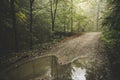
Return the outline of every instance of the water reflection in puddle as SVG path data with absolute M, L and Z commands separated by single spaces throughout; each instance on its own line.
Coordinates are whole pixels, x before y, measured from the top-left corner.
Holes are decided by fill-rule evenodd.
M 107 79 L 103 77 L 108 74 L 104 73 L 96 74 L 101 71 L 96 72 L 98 71 L 96 70 L 102 70 L 100 69 L 94 68 L 94 69 L 88 67 L 88 65 L 86 65 L 82 64 L 80 60 L 77 60 L 72 63 L 66 64 L 64 65 L 58 64 L 57 58 L 55 56 L 49 57 L 48 57 L 37 59 L 36 60 L 25 63 L 16 67 L 13 64 L 13 68 L 3 73 L 0 73 L 0 80 L 106 80 Z M 82 62 L 84 62 L 83 60 Z M 95 67 L 95 65 L 93 66 Z M 102 75 L 103 74 L 105 75 Z M 7 79 L 6 78 L 7 76 Z
M 86 80 L 86 76 L 85 78 L 86 73 L 86 69 L 84 69 L 73 67 L 74 70 L 72 72 L 72 79 L 75 80 Z

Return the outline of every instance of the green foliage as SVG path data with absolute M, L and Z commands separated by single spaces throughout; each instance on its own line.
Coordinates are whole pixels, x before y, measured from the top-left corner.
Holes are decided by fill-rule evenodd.
M 18 16 L 19 21 L 26 21 L 26 15 L 23 13 L 19 11 L 19 12 L 16 13 L 17 18 Z
M 110 62 L 111 62 L 112 73 L 113 77 L 112 75 L 113 79 L 111 80 L 119 80 L 120 78 L 119 76 L 120 72 L 119 68 L 120 66 L 120 23 L 119 25 L 120 21 L 120 14 L 119 16 L 120 12 L 120 1 L 118 0 L 107 0 L 108 4 L 107 7 L 106 16 L 103 22 L 104 30 L 103 36 L 103 40 L 105 41 L 106 48 Z
M 30 3 L 29 1 L 31 0 L 15 0 L 14 7 L 15 5 L 15 14 L 16 22 L 15 26 L 17 34 L 16 34 L 18 41 L 18 46 L 19 50 L 29 49 L 30 43 L 30 37 L 32 34 L 33 42 L 33 46 L 45 44 L 44 43 L 50 42 L 56 38 L 60 38 L 59 36 L 63 35 L 62 36 L 62 37 L 66 35 L 72 34 L 71 31 L 74 33 L 75 32 L 93 31 L 94 28 L 95 30 L 95 26 L 93 24 L 95 23 L 95 19 L 93 19 L 93 16 L 96 14 L 92 14 L 91 11 L 96 12 L 96 9 L 92 9 L 95 8 L 96 4 L 95 0 L 90 0 L 92 1 L 86 0 L 59 0 L 57 6 L 55 18 L 55 31 L 51 31 L 51 24 L 52 26 L 50 10 L 51 8 L 50 4 L 50 0 L 34 0 L 34 2 L 32 8 L 33 9 L 32 13 L 33 17 L 32 24 L 32 32 L 31 34 L 29 29 L 30 23 Z M 14 31 L 13 24 L 11 7 L 10 0 L 1 0 L 0 5 L 0 27 L 0 36 L 2 36 L 3 37 L 1 42 L 0 43 L 0 50 L 4 50 L 8 51 L 13 52 L 15 45 L 14 47 L 15 42 L 14 37 Z M 53 8 L 53 13 L 56 7 L 55 2 L 54 2 L 52 6 Z M 55 32 L 56 33 L 61 33 L 57 35 L 54 37 Z M 73 27 L 73 32 L 72 30 Z
M 119 11 L 120 7 L 118 4 L 120 3 L 116 3 L 119 1 L 115 0 L 108 1 L 109 5 L 108 6 L 109 10 L 107 11 L 106 16 L 103 22 L 103 26 L 105 27 L 104 30 L 104 37 L 108 40 L 113 40 L 111 41 L 115 42 L 119 41 L 120 37 L 119 39 L 120 33 L 120 23 L 119 25 L 120 18 L 120 14 L 119 16 L 120 10 Z M 115 4 L 110 4 L 113 3 Z

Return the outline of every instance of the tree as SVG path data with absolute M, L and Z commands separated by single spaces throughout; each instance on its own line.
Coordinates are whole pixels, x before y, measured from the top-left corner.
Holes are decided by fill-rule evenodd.
M 71 0 L 71 11 L 70 9 L 71 17 L 71 32 L 73 32 L 73 0 Z
M 17 35 L 16 22 L 16 17 L 15 4 L 15 0 L 11 0 L 10 3 L 11 1 L 11 9 L 12 19 L 12 23 L 14 31 L 14 37 L 15 39 L 14 38 L 15 42 L 15 51 L 18 52 L 18 42 Z
M 52 31 L 54 31 L 55 24 L 56 14 L 57 10 L 58 0 L 50 0 L 51 13 L 51 17 L 52 27 Z M 53 7 L 54 5 L 55 7 L 56 8 Z
M 98 32 L 99 28 L 99 20 L 100 8 L 100 2 L 101 1 L 97 0 L 97 13 L 96 18 L 97 16 L 96 21 L 96 29 Z
M 33 9 L 33 4 L 34 0 L 30 0 L 30 49 L 32 49 L 33 43 L 33 36 L 32 38 L 33 34 L 32 28 L 33 29 L 32 25 L 33 23 L 32 24 L 33 20 L 33 13 L 32 15 Z
M 119 80 L 120 78 L 119 73 L 120 75 L 120 68 L 119 70 L 120 64 L 120 0 L 107 0 L 108 5 L 107 6 L 107 10 L 105 12 L 105 17 L 103 21 L 104 31 L 104 37 L 103 39 L 106 45 L 104 46 L 106 46 L 106 50 L 108 54 L 107 53 L 108 57 L 108 58 L 111 64 L 112 78 L 111 80 Z

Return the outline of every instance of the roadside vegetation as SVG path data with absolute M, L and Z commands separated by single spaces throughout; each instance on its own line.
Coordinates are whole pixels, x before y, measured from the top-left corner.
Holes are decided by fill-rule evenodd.
M 120 68 L 119 70 L 120 66 L 120 14 L 119 16 L 120 12 L 120 1 L 118 0 L 107 0 L 108 4 L 106 9 L 105 18 L 103 22 L 104 30 L 103 34 L 103 38 L 102 38 L 105 43 L 107 53 L 109 60 L 111 64 L 111 68 L 112 72 L 111 72 L 113 76 L 111 77 L 114 77 L 110 80 L 119 80 L 120 78 L 119 73 L 120 75 Z

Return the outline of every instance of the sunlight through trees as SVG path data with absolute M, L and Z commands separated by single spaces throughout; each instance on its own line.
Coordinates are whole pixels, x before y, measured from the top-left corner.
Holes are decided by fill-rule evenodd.
M 1 20 L 1 34 L 6 34 L 6 36 L 4 36 L 2 35 L 4 39 L 2 41 L 1 50 L 5 51 L 4 50 L 4 49 L 9 52 L 25 50 L 35 48 L 42 46 L 43 46 L 44 43 L 51 43 L 51 41 L 53 42 L 56 40 L 60 40 L 58 39 L 78 32 L 81 33 L 81 32 L 100 31 L 101 29 L 101 23 L 104 10 L 105 2 L 100 0 L 43 0 L 31 0 L 23 1 L 15 0 L 11 0 L 9 1 L 1 1 L 2 4 L 0 9 L 2 12 L 0 14 L 1 19 L 4 19 L 3 21 Z M 10 36 L 12 36 L 10 40 L 9 41 Z M 11 4 L 11 9 L 10 7 Z M 7 34 L 6 32 L 7 30 Z

